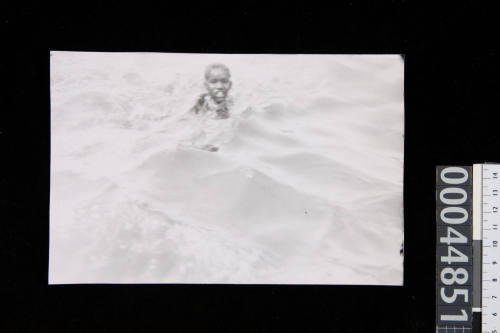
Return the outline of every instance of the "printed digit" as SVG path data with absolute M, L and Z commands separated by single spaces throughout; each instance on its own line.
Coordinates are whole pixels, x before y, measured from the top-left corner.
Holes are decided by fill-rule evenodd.
M 468 290 L 466 289 L 453 289 L 453 293 L 450 297 L 446 296 L 445 291 L 445 287 L 442 287 L 440 291 L 441 297 L 442 300 L 447 303 L 454 303 L 459 295 L 463 295 L 464 297 L 464 302 L 468 302 L 469 297 Z
M 441 315 L 441 320 L 444 321 L 466 321 L 468 320 L 468 316 L 465 310 L 463 309 L 461 309 L 461 315 Z
M 452 243 L 456 243 L 461 244 L 467 243 L 467 237 L 463 235 L 455 229 L 451 227 L 447 227 L 447 236 L 445 237 L 440 237 L 440 241 L 441 243 L 445 243 L 449 245 Z M 452 237 L 452 233 L 455 236 L 457 237 Z
M 462 207 L 445 207 L 441 212 L 440 216 L 443 222 L 450 224 L 461 224 L 468 220 L 468 214 L 467 210 Z M 448 217 L 445 215 L 452 213 L 460 214 L 462 216 L 456 217 Z
M 455 283 L 462 285 L 466 283 L 468 280 L 468 271 L 463 268 L 457 268 L 455 271 L 453 268 L 449 267 L 445 267 L 441 272 L 440 276 L 441 278 L 442 283 L 446 285 L 451 285 Z M 448 278 L 447 275 L 451 275 L 451 278 Z
M 455 262 L 468 262 L 468 258 L 467 255 L 463 254 L 463 253 L 452 246 L 448 246 L 448 256 L 441 256 L 441 262 L 446 262 L 449 264 L 451 264 Z
M 464 189 L 453 187 L 448 187 L 450 188 L 445 188 L 441 190 L 440 195 L 440 199 L 444 204 L 451 205 L 459 205 L 465 203 L 467 199 L 467 193 Z M 461 196 L 462 197 L 454 199 L 448 198 L 446 197 L 446 194 L 457 194 Z
M 448 167 L 442 170 L 440 175 L 442 181 L 448 184 L 453 185 L 461 184 L 467 181 L 469 176 L 468 172 L 463 168 L 459 167 Z M 453 172 L 454 174 L 458 173 L 462 175 L 462 177 L 458 178 L 451 178 L 447 177 L 448 174 L 452 174 Z

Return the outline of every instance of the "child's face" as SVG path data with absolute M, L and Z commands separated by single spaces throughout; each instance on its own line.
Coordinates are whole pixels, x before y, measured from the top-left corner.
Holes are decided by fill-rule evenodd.
M 230 88 L 231 88 L 231 83 L 229 73 L 223 69 L 219 68 L 212 68 L 209 72 L 205 81 L 205 87 L 207 88 L 208 92 L 212 99 L 218 103 L 224 101 Z

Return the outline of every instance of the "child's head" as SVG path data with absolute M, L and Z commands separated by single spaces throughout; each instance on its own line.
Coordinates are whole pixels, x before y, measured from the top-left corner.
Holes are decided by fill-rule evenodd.
M 215 102 L 220 103 L 225 100 L 230 89 L 232 84 L 230 80 L 230 72 L 226 65 L 221 64 L 217 63 L 216 64 L 212 64 L 207 67 L 205 73 L 205 86 L 208 92 L 211 97 Z

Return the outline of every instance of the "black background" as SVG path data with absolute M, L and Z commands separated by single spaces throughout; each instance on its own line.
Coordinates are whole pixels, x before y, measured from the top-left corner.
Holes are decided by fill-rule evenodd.
M 212 1 L 199 4 L 187 1 L 150 6 L 143 2 L 130 5 L 117 0 L 95 4 L 68 1 L 61 4 L 2 2 L 0 6 L 1 108 L 0 136 L 1 246 L 1 304 L 6 305 L 0 314 L 0 332 L 197 332 L 215 331 L 284 332 L 433 332 L 435 327 L 435 165 L 469 165 L 475 162 L 500 161 L 496 99 L 498 95 L 498 60 L 495 10 L 480 1 L 454 1 L 446 4 L 436 1 L 427 5 L 414 1 L 336 1 L 323 8 L 306 1 L 270 2 L 235 2 L 230 5 Z M 192 52 L 261 53 L 405 53 L 405 242 L 404 287 L 328 286 L 291 286 L 103 285 L 47 286 L 49 220 L 49 163 L 50 145 L 49 50 Z

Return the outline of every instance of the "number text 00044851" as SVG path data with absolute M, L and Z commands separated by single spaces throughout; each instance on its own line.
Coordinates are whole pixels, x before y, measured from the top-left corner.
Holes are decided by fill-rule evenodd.
M 472 167 L 463 167 L 450 166 L 437 168 L 436 218 L 437 223 L 437 327 L 444 325 L 462 327 L 471 327 L 472 311 L 471 303 L 472 291 Z

